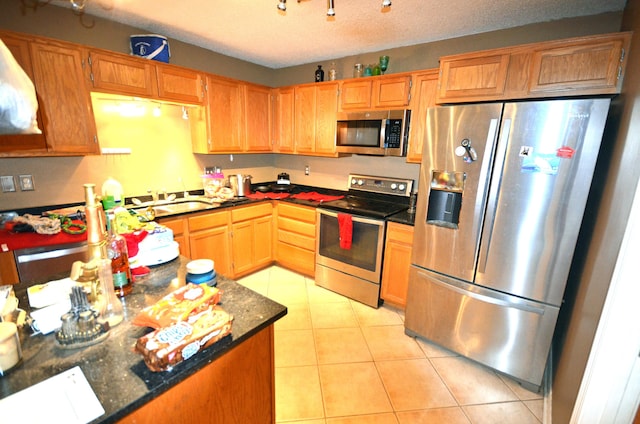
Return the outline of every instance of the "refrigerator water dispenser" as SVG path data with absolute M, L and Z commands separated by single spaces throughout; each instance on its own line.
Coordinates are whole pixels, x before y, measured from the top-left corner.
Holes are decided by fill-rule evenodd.
M 453 229 L 458 229 L 460 211 L 462 203 L 462 194 L 464 187 L 464 183 L 466 176 L 464 172 L 436 171 L 432 171 L 431 188 L 429 195 L 426 220 L 427 224 L 435 225 Z

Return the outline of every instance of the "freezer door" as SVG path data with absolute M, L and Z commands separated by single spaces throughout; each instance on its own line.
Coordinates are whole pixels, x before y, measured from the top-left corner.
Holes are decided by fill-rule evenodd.
M 502 104 L 483 104 L 479 105 L 448 106 L 429 109 L 426 124 L 429 130 L 424 143 L 416 212 L 412 263 L 424 268 L 433 270 L 471 282 L 475 272 L 482 220 L 484 213 L 494 146 L 497 138 L 502 110 Z
M 475 282 L 483 286 L 530 299 L 559 306 L 563 295 L 591 183 L 609 106 L 609 99 L 576 99 L 505 104 L 491 184 Z
M 405 330 L 408 335 L 421 336 L 446 348 L 518 379 L 534 390 L 541 385 L 559 308 L 525 300 L 469 284 L 412 266 L 410 272 L 408 298 L 415 300 L 407 303 L 405 314 Z

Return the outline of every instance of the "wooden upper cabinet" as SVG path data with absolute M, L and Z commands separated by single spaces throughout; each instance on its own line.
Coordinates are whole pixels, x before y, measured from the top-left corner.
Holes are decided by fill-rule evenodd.
M 535 49 L 532 55 L 532 75 L 530 87 L 531 92 L 553 92 L 572 90 L 588 90 L 590 94 L 600 90 L 604 94 L 620 92 L 622 76 L 630 41 L 630 33 L 593 40 L 591 39 L 579 40 L 545 48 Z
M 453 100 L 458 98 L 463 99 L 480 99 L 499 98 L 503 96 L 505 84 L 509 63 L 509 54 L 494 54 L 480 57 L 461 57 L 449 59 L 441 59 L 441 75 L 438 95 L 439 99 Z
M 507 48 L 442 57 L 440 63 L 440 85 L 438 91 L 437 103 L 452 103 L 491 100 L 501 100 L 566 96 L 616 94 L 620 92 L 626 64 L 626 54 L 629 48 L 631 32 L 582 37 L 531 44 Z
M 86 50 L 76 45 L 65 43 L 55 43 L 35 41 L 30 44 L 31 56 L 34 73 L 34 80 L 42 111 L 44 129 L 48 151 L 60 154 L 80 154 L 99 153 L 99 148 L 90 95 L 85 67 Z
M 324 83 L 300 85 L 295 87 L 294 125 L 295 143 L 295 153 L 307 154 L 319 156 L 337 156 L 335 143 L 336 133 L 336 124 L 338 104 L 338 82 L 322 82 Z
M 207 92 L 209 109 L 209 135 L 210 139 L 209 148 L 209 152 L 222 152 L 234 153 L 241 152 L 243 147 L 243 99 L 242 86 L 238 81 L 221 78 L 210 75 L 207 78 Z
M 204 77 L 201 73 L 185 68 L 157 63 L 156 66 L 156 71 L 158 91 L 158 97 L 163 100 L 175 101 L 183 103 L 194 104 L 203 104 L 205 99 L 204 86 Z
M 341 83 L 340 104 L 340 108 L 343 110 L 358 109 L 371 109 L 371 102 L 372 80 L 367 78 L 367 79 L 362 78 L 353 80 L 345 81 Z
M 316 116 L 315 121 L 316 127 L 315 132 L 316 136 L 315 149 L 315 153 L 319 155 L 336 156 L 336 134 L 338 99 L 338 82 L 334 83 L 327 83 L 319 84 L 316 88 Z
M 315 144 L 316 136 L 315 131 L 316 125 L 316 88 L 314 84 L 300 85 L 295 87 L 294 125 L 295 147 L 297 153 L 313 153 L 315 150 Z
M 44 133 L 38 134 L 0 135 L 0 154 L 21 152 L 19 153 L 31 153 L 46 152 L 47 148 Z M 0 38 L 4 43 L 27 75 L 33 82 L 33 71 L 29 48 L 29 43 L 27 40 L 5 34 L 0 34 Z M 38 129 L 43 130 L 42 115 L 39 107 L 37 114 Z
M 272 132 L 273 148 L 274 152 L 285 153 L 292 153 L 295 151 L 294 130 L 294 113 L 295 96 L 293 87 L 285 87 L 272 90 L 272 97 L 273 119 Z
M 412 112 L 407 156 L 406 161 L 410 163 L 421 163 L 423 142 L 426 134 L 426 118 L 428 108 L 435 106 L 438 82 L 438 69 L 434 69 L 427 71 L 418 73 L 414 75 L 414 81 L 413 94 L 411 98 L 410 108 Z
M 92 90 L 129 95 L 148 97 L 156 97 L 158 91 L 156 80 L 155 65 L 147 59 L 133 58 L 120 54 L 93 50 L 89 52 L 89 62 L 91 69 Z
M 340 110 L 361 110 L 405 108 L 410 102 L 411 79 L 411 75 L 390 75 L 384 76 L 367 77 L 343 81 L 341 82 L 340 93 Z
M 207 75 L 207 82 L 208 138 L 207 152 L 202 150 L 202 143 L 194 143 L 194 151 L 198 153 L 228 153 L 261 152 L 271 151 L 270 131 L 272 115 L 271 110 L 270 89 L 266 87 L 211 75 Z
M 373 80 L 372 104 L 376 108 L 392 108 L 405 107 L 410 104 L 411 76 L 381 76 Z
M 251 84 L 244 84 L 244 117 L 245 129 L 244 134 L 245 140 L 244 147 L 244 151 L 249 152 L 267 152 L 272 150 L 269 130 L 272 124 L 271 101 L 271 92 L 269 88 L 263 86 Z

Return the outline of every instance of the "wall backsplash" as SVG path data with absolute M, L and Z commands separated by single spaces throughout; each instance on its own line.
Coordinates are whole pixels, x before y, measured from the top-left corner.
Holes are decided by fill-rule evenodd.
M 357 156 L 334 158 L 273 154 L 204 155 L 192 153 L 189 122 L 183 118 L 182 106 L 145 102 L 120 101 L 98 95 L 94 99 L 94 114 L 101 148 L 128 148 L 132 153 L 78 157 L 24 158 L 0 159 L 3 175 L 31 174 L 34 180 L 35 191 L 0 193 L 0 211 L 83 202 L 83 183 L 95 183 L 99 193 L 103 182 L 110 176 L 118 180 L 123 186 L 126 197 L 145 195 L 149 189 L 175 192 L 202 188 L 201 177 L 205 166 L 219 166 L 226 175 L 238 173 L 251 175 L 254 183 L 275 181 L 278 173 L 289 172 L 293 184 L 346 190 L 348 173 L 411 178 L 417 181 L 420 166 L 406 163 L 404 158 Z M 128 112 L 142 116 L 122 116 L 120 107 L 123 103 Z M 303 175 L 306 164 L 310 167 L 310 176 Z M 157 107 L 161 116 L 153 116 Z

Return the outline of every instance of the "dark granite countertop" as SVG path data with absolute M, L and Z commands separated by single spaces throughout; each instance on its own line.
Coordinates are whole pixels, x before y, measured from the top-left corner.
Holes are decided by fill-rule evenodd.
M 140 355 L 132 351 L 137 339 L 151 330 L 134 326 L 130 322 L 143 307 L 154 303 L 168 293 L 184 285 L 188 258 L 180 257 L 166 264 L 153 267 L 149 275 L 137 280 L 133 290 L 124 300 L 125 320 L 110 331 L 109 337 L 100 343 L 83 349 L 70 350 L 61 348 L 55 339 L 54 334 L 31 336 L 23 329 L 21 333 L 23 361 L 0 380 L 0 399 L 8 396 L 76 366 L 80 367 L 106 412 L 92 423 L 106 423 L 115 422 L 196 372 L 242 342 L 287 314 L 287 308 L 222 276 L 218 276 L 218 288 L 223 292 L 220 304 L 225 310 L 234 316 L 232 334 L 217 342 L 166 372 L 153 372 L 148 369 Z M 16 293 L 20 300 L 20 306 L 24 308 L 28 305 L 25 290 Z
M 415 222 L 415 213 L 410 213 L 406 211 L 402 211 L 402 212 L 397 213 L 388 217 L 386 221 L 393 222 L 394 222 L 407 225 L 414 226 Z

